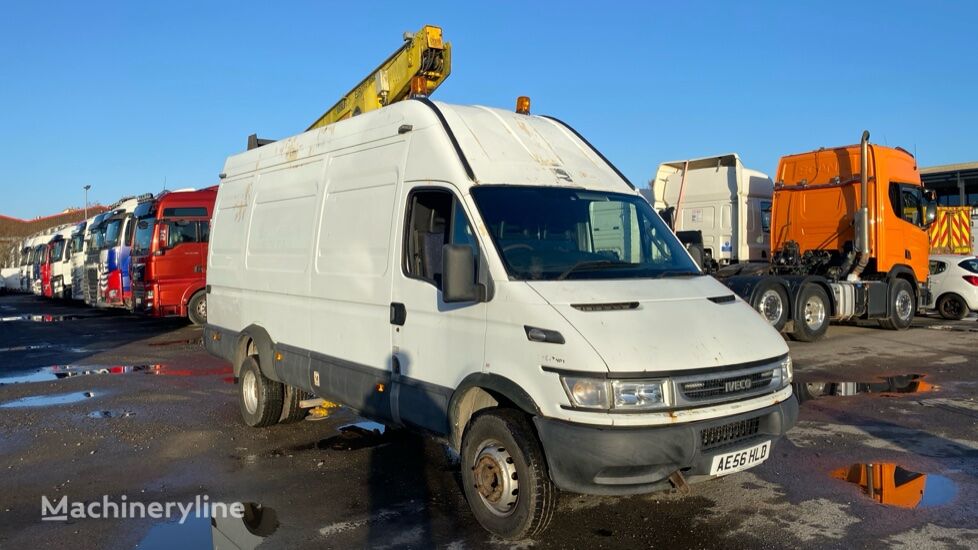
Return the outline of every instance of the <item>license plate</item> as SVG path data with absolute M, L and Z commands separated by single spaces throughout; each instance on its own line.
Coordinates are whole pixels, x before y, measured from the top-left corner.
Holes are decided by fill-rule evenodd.
M 752 447 L 719 455 L 714 457 L 712 463 L 710 471 L 710 475 L 721 476 L 748 469 L 763 462 L 768 458 L 770 451 L 771 441 L 767 441 Z

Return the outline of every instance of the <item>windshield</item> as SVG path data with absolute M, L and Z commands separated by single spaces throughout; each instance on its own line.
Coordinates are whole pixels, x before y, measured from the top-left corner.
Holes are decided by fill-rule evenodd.
M 84 247 L 84 236 L 81 232 L 72 236 L 72 243 L 71 250 L 73 255 L 82 252 Z
M 123 219 L 114 219 L 106 222 L 104 232 L 104 238 L 103 247 L 109 248 L 119 245 L 120 235 Z
M 978 258 L 971 258 L 963 261 L 958 264 L 959 266 L 967 271 L 974 273 L 978 273 Z
M 649 278 L 669 276 L 699 275 L 700 271 L 675 236 L 654 212 L 648 202 L 638 196 L 560 188 L 501 186 L 480 186 L 472 189 L 472 193 L 493 240 L 505 263 L 511 279 L 524 280 L 594 279 L 601 278 Z
M 149 251 L 152 243 L 153 230 L 155 225 L 155 220 L 151 218 L 147 219 L 139 220 L 136 226 L 133 250 L 133 254 L 145 253 Z
M 63 258 L 64 246 L 66 241 L 60 239 L 53 242 L 51 246 L 50 253 L 49 261 L 54 262 L 61 261 Z

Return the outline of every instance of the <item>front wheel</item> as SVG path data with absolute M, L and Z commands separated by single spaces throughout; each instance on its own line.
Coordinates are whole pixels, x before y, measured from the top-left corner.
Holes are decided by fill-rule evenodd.
M 936 304 L 937 310 L 942 317 L 949 320 L 961 320 L 967 315 L 968 309 L 967 303 L 961 296 L 954 294 L 946 294 L 941 297 Z
M 909 328 L 916 312 L 916 295 L 910 282 L 903 279 L 895 279 L 890 287 L 889 298 L 890 302 L 889 305 L 890 312 L 888 317 L 879 320 L 880 326 L 889 330 L 901 330 Z
M 806 342 L 811 342 L 821 339 L 827 331 L 829 324 L 830 304 L 828 296 L 824 289 L 820 286 L 810 283 L 804 285 L 800 291 L 792 335 L 795 340 Z
M 472 421 L 462 440 L 461 459 L 462 477 L 465 496 L 476 519 L 486 530 L 504 539 L 517 540 L 540 534 L 549 526 L 556 508 L 557 490 L 549 478 L 543 453 L 535 434 L 525 416 L 519 411 L 508 409 L 491 409 L 478 414 Z

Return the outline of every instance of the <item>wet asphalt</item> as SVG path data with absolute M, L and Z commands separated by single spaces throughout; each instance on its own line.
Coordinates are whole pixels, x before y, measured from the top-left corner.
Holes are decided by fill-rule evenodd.
M 0 548 L 179 548 L 244 547 L 509 548 L 828 548 L 978 548 L 978 332 L 976 318 L 953 322 L 920 316 L 910 331 L 888 332 L 867 323 L 831 327 L 828 338 L 816 344 L 790 343 L 803 399 L 798 426 L 774 446 L 771 458 L 754 469 L 693 486 L 690 494 L 666 493 L 624 498 L 600 498 L 563 494 L 551 529 L 536 539 L 513 543 L 492 538 L 475 523 L 460 490 L 457 460 L 439 441 L 370 424 L 344 408 L 321 420 L 251 430 L 240 421 L 230 365 L 203 352 L 200 329 L 177 320 L 154 320 L 21 295 L 0 296 Z M 198 497 L 221 502 L 244 502 L 264 515 L 261 528 L 245 533 L 238 524 L 193 518 L 184 523 L 152 519 L 41 519 L 41 495 L 54 502 L 66 495 L 71 502 L 120 501 L 193 503 Z M 845 479 L 864 470 L 870 463 L 891 479 L 871 499 L 863 486 Z

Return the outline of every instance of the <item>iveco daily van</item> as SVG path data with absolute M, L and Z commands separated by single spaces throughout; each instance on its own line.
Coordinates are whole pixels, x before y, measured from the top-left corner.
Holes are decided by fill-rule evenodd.
M 771 444 L 796 422 L 797 406 L 791 391 L 792 366 L 784 340 L 742 300 L 699 269 L 671 231 L 622 174 L 572 128 L 554 119 L 475 106 L 456 106 L 422 99 L 404 101 L 233 156 L 227 159 L 216 202 L 207 266 L 208 316 L 204 337 L 208 351 L 233 362 L 242 417 L 252 427 L 292 419 L 304 391 L 344 404 L 373 419 L 442 436 L 460 455 L 465 494 L 479 523 L 501 537 L 520 538 L 541 532 L 552 519 L 558 490 L 592 494 L 631 494 L 660 490 L 747 469 L 771 457 Z

